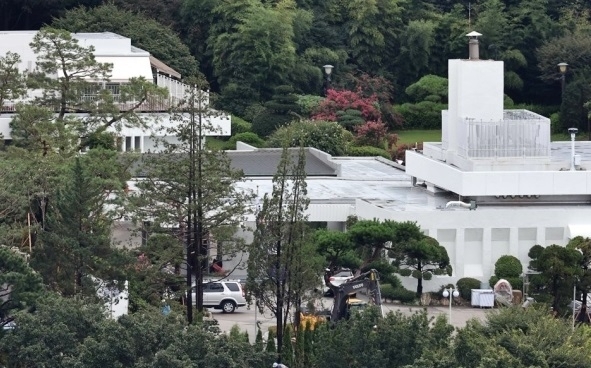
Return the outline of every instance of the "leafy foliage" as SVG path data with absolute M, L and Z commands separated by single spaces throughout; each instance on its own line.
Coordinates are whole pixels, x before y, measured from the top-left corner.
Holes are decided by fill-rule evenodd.
M 570 298 L 570 292 L 577 276 L 581 275 L 581 270 L 579 266 L 583 256 L 576 249 L 563 247 L 556 245 L 551 245 L 545 248 L 539 246 L 535 246 L 530 249 L 528 255 L 531 259 L 529 267 L 531 270 L 540 273 L 531 276 L 531 282 L 534 292 L 541 293 L 546 293 L 552 296 L 553 300 L 552 304 L 554 308 L 558 310 L 567 303 Z
M 355 156 L 374 157 L 379 156 L 387 159 L 391 159 L 390 154 L 384 149 L 376 147 L 370 146 L 352 146 L 347 150 L 347 154 L 351 156 Z
M 415 83 L 406 88 L 405 93 L 416 103 L 428 100 L 434 102 L 447 103 L 448 91 L 448 80 L 445 78 L 430 74 L 422 77 Z
M 368 145 L 380 148 L 384 146 L 387 133 L 387 128 L 385 123 L 372 121 L 368 121 L 362 125 L 355 127 L 356 134 L 356 140 L 357 144 L 362 145 Z
M 265 146 L 265 141 L 261 138 L 255 133 L 249 132 L 245 132 L 243 133 L 239 133 L 231 137 L 225 145 L 225 149 L 232 150 L 236 149 L 236 144 L 238 141 L 246 143 L 255 147 L 261 148 Z
M 189 48 L 183 43 L 178 35 L 166 25 L 158 22 L 163 18 L 152 18 L 140 13 L 135 13 L 112 4 L 107 3 L 100 6 L 92 8 L 79 7 L 68 11 L 52 22 L 52 26 L 72 32 L 113 32 L 131 39 L 133 45 L 149 52 L 183 75 L 188 76 L 195 75 L 198 71 L 198 63 L 190 53 Z M 166 10 L 170 12 L 170 8 Z
M 361 97 L 359 93 L 347 90 L 339 91 L 331 89 L 327 91 L 327 97 L 321 102 L 313 116 L 314 120 L 338 121 L 338 112 L 345 112 L 349 110 L 356 110 L 360 113 L 364 121 L 372 120 L 377 121 L 381 120 L 381 113 L 376 107 L 377 98 L 375 96 L 365 97 Z M 346 124 L 346 128 L 351 128 L 353 124 Z
M 481 281 L 473 278 L 466 277 L 458 280 L 456 285 L 462 299 L 470 301 L 471 299 L 471 289 L 480 289 L 481 285 Z
M 342 156 L 346 154 L 349 144 L 353 136 L 339 125 L 333 122 L 305 120 L 295 121 L 278 129 L 267 139 L 267 147 L 280 147 L 286 143 L 291 147 L 298 147 L 301 145 L 305 147 L 312 147 L 320 150 L 335 156 Z

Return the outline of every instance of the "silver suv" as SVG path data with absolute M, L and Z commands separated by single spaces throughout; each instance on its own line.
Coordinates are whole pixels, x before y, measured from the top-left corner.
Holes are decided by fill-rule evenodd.
M 225 313 L 233 313 L 237 307 L 241 307 L 246 306 L 246 302 L 245 295 L 239 280 L 226 280 L 222 281 L 203 282 L 203 306 L 221 310 Z M 193 303 L 197 302 L 196 301 L 195 288 L 193 291 Z

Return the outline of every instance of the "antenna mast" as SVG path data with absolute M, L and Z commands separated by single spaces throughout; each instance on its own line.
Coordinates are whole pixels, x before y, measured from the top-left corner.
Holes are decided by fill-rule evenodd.
M 470 1 L 468 6 L 469 24 L 469 31 L 471 28 L 471 5 Z

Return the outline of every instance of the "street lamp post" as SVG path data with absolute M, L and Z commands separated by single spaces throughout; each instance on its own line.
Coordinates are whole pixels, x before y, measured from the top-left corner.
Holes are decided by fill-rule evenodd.
M 454 298 L 458 298 L 459 294 L 458 290 L 451 287 L 447 289 L 444 289 L 443 293 L 442 293 L 444 298 L 448 298 L 449 296 L 449 323 L 451 324 L 452 307 L 453 299 Z
M 328 64 L 323 66 L 326 77 L 324 94 L 326 96 L 329 89 L 330 89 L 331 75 L 332 71 L 334 67 L 333 65 Z
M 565 78 L 567 70 L 568 64 L 564 62 L 562 62 L 558 64 L 557 65 L 561 74 L 561 98 L 564 99 L 565 87 Z
M 575 137 L 578 132 L 577 128 L 572 127 L 568 129 L 569 134 L 570 132 L 571 138 L 571 165 L 570 169 L 571 171 L 575 171 Z

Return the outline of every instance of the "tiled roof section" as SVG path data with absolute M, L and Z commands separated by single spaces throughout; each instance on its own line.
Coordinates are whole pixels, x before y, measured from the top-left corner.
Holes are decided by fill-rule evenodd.
M 172 77 L 179 79 L 181 78 L 181 74 L 170 67 L 160 60 L 151 55 L 150 56 L 150 62 L 152 66 L 153 67 L 162 73 L 170 75 Z
M 282 149 L 262 149 L 264 150 L 244 151 L 227 151 L 227 155 L 231 159 L 233 168 L 242 169 L 246 177 L 272 177 L 276 172 L 281 159 Z M 306 162 L 305 169 L 308 176 L 337 176 L 336 170 L 311 153 L 309 149 L 305 149 Z M 297 162 L 297 158 L 299 153 L 299 149 L 289 149 L 293 162 Z

